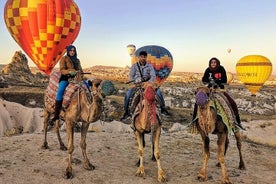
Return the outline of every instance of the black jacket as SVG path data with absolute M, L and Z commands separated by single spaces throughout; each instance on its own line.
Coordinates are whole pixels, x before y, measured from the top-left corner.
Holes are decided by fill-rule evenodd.
M 205 70 L 202 80 L 203 83 L 210 83 L 212 77 L 213 80 L 214 78 L 215 83 L 218 84 L 221 89 L 224 89 L 224 85 L 222 85 L 227 83 L 227 77 L 226 72 L 223 66 L 219 65 L 217 69 L 215 70 L 211 70 L 209 67 Z

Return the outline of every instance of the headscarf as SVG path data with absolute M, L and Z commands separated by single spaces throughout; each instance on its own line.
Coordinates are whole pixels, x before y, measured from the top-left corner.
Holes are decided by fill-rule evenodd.
M 215 57 L 214 57 L 210 59 L 209 62 L 209 69 L 212 71 L 216 71 L 219 66 L 220 66 L 220 62 L 219 59 L 218 59 Z M 215 60 L 217 64 L 216 68 L 212 68 L 211 65 L 211 61 L 214 60 Z
M 78 61 L 77 55 L 77 51 L 75 46 L 71 45 L 70 44 L 67 48 L 67 54 L 66 54 L 71 60 L 73 64 L 75 69 L 78 70 L 78 64 L 77 59 Z M 73 49 L 75 50 L 75 54 L 72 56 L 70 56 L 70 50 Z

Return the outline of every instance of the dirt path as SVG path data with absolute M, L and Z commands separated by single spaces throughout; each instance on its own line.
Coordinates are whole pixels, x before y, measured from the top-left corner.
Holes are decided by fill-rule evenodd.
M 72 184 L 87 183 L 108 184 L 113 183 L 124 184 L 135 183 L 139 184 L 150 183 L 157 183 L 157 176 L 156 163 L 150 160 L 151 154 L 150 137 L 146 135 L 145 162 L 145 166 L 146 178 L 135 177 L 136 168 L 135 164 L 138 159 L 136 141 L 132 133 L 122 133 L 118 132 L 112 133 L 104 132 L 96 133 L 89 132 L 87 138 L 87 150 L 90 160 L 97 168 L 93 171 L 84 170 L 81 164 L 82 160 L 81 150 L 79 146 L 80 138 L 80 133 L 75 133 L 75 150 L 73 156 L 75 162 L 73 166 L 74 179 L 66 180 L 61 177 L 66 167 L 67 152 L 61 151 L 58 145 L 55 133 L 50 131 L 49 136 L 49 150 L 41 150 L 43 136 L 42 133 L 37 134 L 33 133 L 10 137 L 1 137 L 0 142 L 0 183 L 33 184 L 60 183 L 58 184 L 68 183 Z M 203 183 L 196 180 L 196 177 L 201 165 L 201 143 L 200 136 L 190 134 L 185 130 L 169 133 L 163 133 L 161 137 L 161 163 L 167 175 L 168 183 L 183 183 L 188 184 L 193 183 Z M 270 184 L 276 181 L 275 171 L 276 165 L 276 147 L 269 147 L 243 141 L 243 150 L 244 158 L 247 170 L 243 171 L 238 169 L 238 164 L 239 158 L 235 143 L 234 137 L 230 135 L 230 146 L 227 154 L 226 161 L 229 174 L 234 183 L 257 184 Z M 211 157 L 208 166 L 208 181 L 205 183 L 220 183 L 220 168 L 215 167 L 216 161 L 216 137 L 211 135 Z M 62 131 L 62 136 L 65 143 L 67 143 L 66 137 L 66 133 Z

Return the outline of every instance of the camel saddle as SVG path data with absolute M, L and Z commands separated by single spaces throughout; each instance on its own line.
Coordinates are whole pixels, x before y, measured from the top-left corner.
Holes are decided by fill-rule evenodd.
M 50 75 L 49 83 L 46 89 L 45 96 L 44 94 L 45 105 L 47 108 L 52 110 L 53 113 L 54 109 L 56 98 L 56 94 L 58 89 L 59 83 L 59 81 L 61 74 L 59 71 L 54 70 Z M 91 99 L 91 97 L 90 92 L 86 85 L 83 83 L 73 83 L 69 82 L 69 84 L 66 89 L 63 97 L 62 108 L 65 109 L 69 106 L 70 103 L 73 96 L 77 90 L 81 88 L 85 90 L 88 97 L 90 97 L 89 99 Z

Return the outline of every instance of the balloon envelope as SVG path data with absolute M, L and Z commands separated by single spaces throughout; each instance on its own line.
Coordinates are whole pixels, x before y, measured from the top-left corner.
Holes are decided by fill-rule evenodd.
M 230 53 L 231 51 L 230 47 L 229 49 L 228 47 L 227 52 Z
M 48 74 L 50 73 L 53 68 L 65 52 L 65 48 L 75 40 L 80 30 L 81 22 L 80 11 L 76 4 L 73 0 L 25 0 L 7 0 L 4 10 L 4 16 L 7 29 L 13 38 L 18 44 L 32 60 L 36 64 L 38 68 Z
M 238 75 L 238 77 L 246 86 L 252 94 L 252 95 L 256 95 L 256 94 L 270 76 L 272 71 L 272 64 L 269 59 L 263 56 L 259 55 L 249 55 L 243 57 L 237 62 L 236 67 L 236 71 Z
M 173 58 L 170 52 L 165 48 L 160 46 L 152 45 L 147 45 L 149 46 L 144 46 L 135 51 L 134 55 L 131 60 L 132 64 L 136 63 L 138 60 L 139 54 L 141 51 L 145 51 L 148 53 L 147 58 L 147 62 L 151 63 L 153 66 L 155 70 L 156 76 L 155 83 L 159 85 L 160 85 L 167 79 L 171 72 L 173 67 Z
M 132 57 L 136 49 L 136 46 L 132 44 L 128 44 L 130 45 L 127 45 L 127 50 L 130 56 Z

